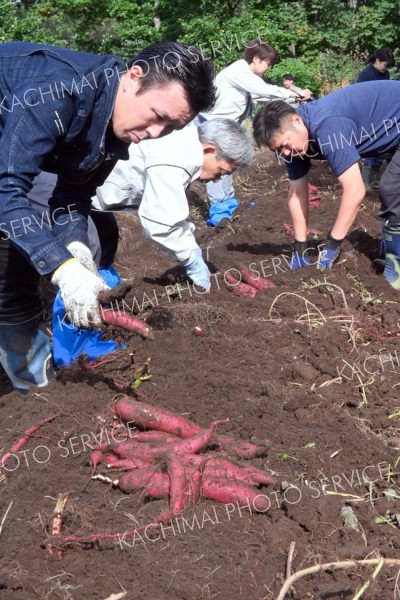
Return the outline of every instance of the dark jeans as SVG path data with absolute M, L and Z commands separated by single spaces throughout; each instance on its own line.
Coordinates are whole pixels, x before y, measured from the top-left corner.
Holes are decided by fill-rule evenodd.
M 42 310 L 42 304 L 39 292 L 39 282 L 40 276 L 26 257 L 13 246 L 8 240 L 0 238 L 0 323 L 21 323 L 32 319 L 41 314 Z M 101 213 L 93 210 L 91 214 L 93 222 L 89 228 L 89 244 L 97 264 L 101 269 L 110 266 L 114 260 L 118 244 L 118 226 L 114 214 L 110 212 Z M 56 177 L 47 173 L 40 173 L 29 196 L 39 214 L 48 209 L 47 203 L 55 184 Z
M 380 181 L 379 189 L 379 193 L 381 204 L 381 209 L 379 215 L 393 224 L 400 224 L 400 147 L 398 147 L 386 169 Z
M 378 172 L 380 171 L 381 167 L 385 160 L 386 156 L 386 154 L 381 154 L 374 157 L 366 158 L 364 160 L 364 165 L 370 167 L 374 170 Z

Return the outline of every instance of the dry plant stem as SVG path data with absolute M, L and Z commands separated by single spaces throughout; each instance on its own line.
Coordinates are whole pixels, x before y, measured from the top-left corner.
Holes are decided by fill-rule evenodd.
M 396 576 L 394 589 L 393 596 L 393 600 L 398 600 L 398 598 L 400 597 L 400 593 L 398 596 L 398 592 L 400 592 L 399 585 L 398 586 L 400 575 L 400 568 Z
M 294 551 L 295 547 L 295 541 L 294 541 L 289 544 L 288 554 L 286 568 L 286 579 L 288 579 L 291 575 L 291 571 L 293 556 Z
M 304 301 L 307 309 L 308 311 L 308 305 L 310 305 L 321 317 L 324 323 L 326 322 L 326 319 L 322 312 L 311 302 L 299 294 L 298 294 L 291 292 L 283 292 L 277 296 L 272 303 L 268 313 L 269 318 L 272 318 L 272 312 L 275 305 L 279 299 L 285 296 L 293 296 L 300 299 Z
M 13 502 L 14 501 L 11 501 L 0 523 L 0 536 L 1 536 L 3 529 L 4 524 L 8 514 L 12 506 Z
M 353 598 L 352 600 L 359 600 L 363 594 L 368 588 L 370 585 L 372 580 L 375 580 L 381 569 L 384 563 L 382 558 L 376 568 L 370 579 L 363 584 L 363 585 Z
M 358 565 L 379 565 L 383 560 L 383 564 L 390 565 L 396 565 L 400 566 L 400 559 L 376 558 L 377 559 L 354 560 L 326 563 L 307 568 L 296 573 L 286 580 L 277 597 L 276 600 L 284 600 L 287 593 L 294 583 L 305 576 L 330 570 L 347 569 L 352 568 Z

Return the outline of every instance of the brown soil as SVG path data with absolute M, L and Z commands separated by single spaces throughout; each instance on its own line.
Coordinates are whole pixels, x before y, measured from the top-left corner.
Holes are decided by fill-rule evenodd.
M 184 286 L 181 295 L 169 296 L 166 286 L 180 280 L 186 286 L 184 273 L 144 239 L 135 214 L 120 217 L 121 241 L 116 265 L 122 277 L 134 278 L 135 310 L 155 328 L 155 341 L 145 341 L 137 336 L 129 338 L 127 350 L 114 356 L 115 360 L 88 370 L 85 361 L 61 372 L 48 388 L 24 398 L 11 391 L 5 376 L 1 376 L 2 393 L 0 401 L 1 447 L 7 450 L 27 427 L 56 412 L 60 416 L 43 426 L 0 474 L 0 522 L 11 504 L 1 530 L 0 600 L 55 599 L 103 600 L 126 589 L 126 599 L 163 600 L 217 598 L 223 600 L 276 598 L 284 581 L 289 545 L 295 541 L 292 571 L 331 561 L 380 557 L 400 558 L 398 455 L 400 446 L 399 423 L 399 297 L 374 268 L 373 261 L 379 254 L 381 222 L 376 215 L 380 204 L 376 193 L 368 195 L 333 272 L 321 273 L 313 267 L 290 273 L 281 254 L 289 255 L 291 240 L 282 230 L 282 224 L 289 221 L 286 203 L 287 182 L 283 167 L 277 166 L 268 153 L 260 153 L 250 174 L 236 179 L 241 204 L 233 221 L 225 227 L 212 229 L 205 224 L 204 189 L 198 185 L 189 193 L 197 237 L 214 272 L 218 272 L 209 295 L 200 295 Z M 251 462 L 275 474 L 277 485 L 260 489 L 271 501 L 271 509 L 262 515 L 204 499 L 170 527 L 142 538 L 133 536 L 65 549 L 61 560 L 45 548 L 57 494 L 68 493 L 62 524 L 63 535 L 128 531 L 153 521 L 168 504 L 163 500 L 146 501 L 141 494 L 126 495 L 97 480 L 82 491 L 91 474 L 87 445 L 112 417 L 111 403 L 120 386 L 127 385 L 150 356 L 152 380 L 142 382 L 137 392 L 149 402 L 184 415 L 205 426 L 218 417 L 231 419 L 225 430 L 242 439 L 270 440 L 268 456 Z M 301 578 L 285 597 L 299 599 L 352 598 L 376 568 L 354 566 L 346 570 L 334 570 Z M 310 227 L 328 232 L 338 208 L 340 192 L 325 163 L 314 164 L 310 179 L 322 192 L 321 207 L 311 208 Z M 223 273 L 239 263 L 250 265 L 275 281 L 277 288 L 258 293 L 255 299 L 243 299 L 231 293 L 223 283 Z M 399 598 L 398 567 L 384 566 L 363 595 L 363 600 Z M 344 525 L 340 509 L 351 506 L 359 522 L 358 532 Z M 205 328 L 207 336 L 193 336 L 194 326 Z

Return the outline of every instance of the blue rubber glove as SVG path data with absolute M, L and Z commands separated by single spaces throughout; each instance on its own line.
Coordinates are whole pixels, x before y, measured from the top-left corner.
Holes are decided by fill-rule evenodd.
M 290 270 L 296 270 L 300 268 L 304 268 L 310 266 L 309 260 L 307 256 L 303 256 L 297 252 L 295 251 L 292 253 L 290 267 L 289 265 Z
M 210 289 L 210 278 L 211 274 L 207 266 L 202 257 L 202 252 L 200 248 L 196 248 L 192 250 L 190 258 L 182 263 L 186 270 L 187 274 L 193 282 L 196 285 L 202 288 L 208 292 Z
M 310 265 L 307 246 L 307 241 L 303 242 L 299 242 L 295 240 L 294 245 L 294 250 L 292 253 L 291 260 L 289 268 L 291 270 L 296 270 L 302 268 L 309 267 Z
M 318 270 L 332 269 L 334 263 L 338 258 L 341 252 L 340 246 L 343 240 L 337 240 L 332 237 L 330 232 L 329 234 L 328 232 L 327 241 L 324 247 L 320 250 L 317 267 Z
M 231 219 L 235 210 L 239 204 L 236 198 L 232 198 L 225 200 L 212 204 L 209 209 L 209 218 L 206 223 L 211 226 L 217 226 L 221 220 L 226 218 Z

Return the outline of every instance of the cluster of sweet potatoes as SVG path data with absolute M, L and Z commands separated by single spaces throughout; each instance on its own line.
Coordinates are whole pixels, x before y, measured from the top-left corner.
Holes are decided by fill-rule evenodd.
M 257 292 L 276 287 L 276 285 L 270 280 L 261 276 L 257 271 L 253 271 L 248 267 L 243 265 L 239 265 L 239 268 L 234 270 L 238 278 L 229 271 L 231 270 L 226 271 L 225 275 L 225 279 L 228 289 L 238 296 L 253 298 L 256 296 Z
M 141 489 L 150 498 L 169 497 L 169 508 L 158 517 L 157 522 L 165 522 L 179 516 L 186 507 L 195 505 L 201 495 L 221 503 L 237 503 L 240 507 L 252 506 L 256 510 L 265 511 L 268 507 L 266 497 L 261 494 L 257 486 L 275 483 L 269 474 L 249 464 L 240 464 L 236 459 L 251 458 L 265 454 L 266 446 L 237 440 L 227 435 L 214 433 L 218 426 L 227 423 L 228 419 L 214 421 L 207 430 L 182 417 L 133 399 L 121 394 L 114 406 L 115 413 L 121 421 L 141 429 L 130 433 L 131 437 L 122 442 L 112 441 L 103 444 L 91 453 L 91 461 L 94 471 L 101 462 L 111 469 L 122 469 L 127 470 L 115 482 L 123 492 L 130 493 Z M 217 451 L 210 451 L 210 445 L 216 446 Z M 233 455 L 236 460 L 230 460 Z

